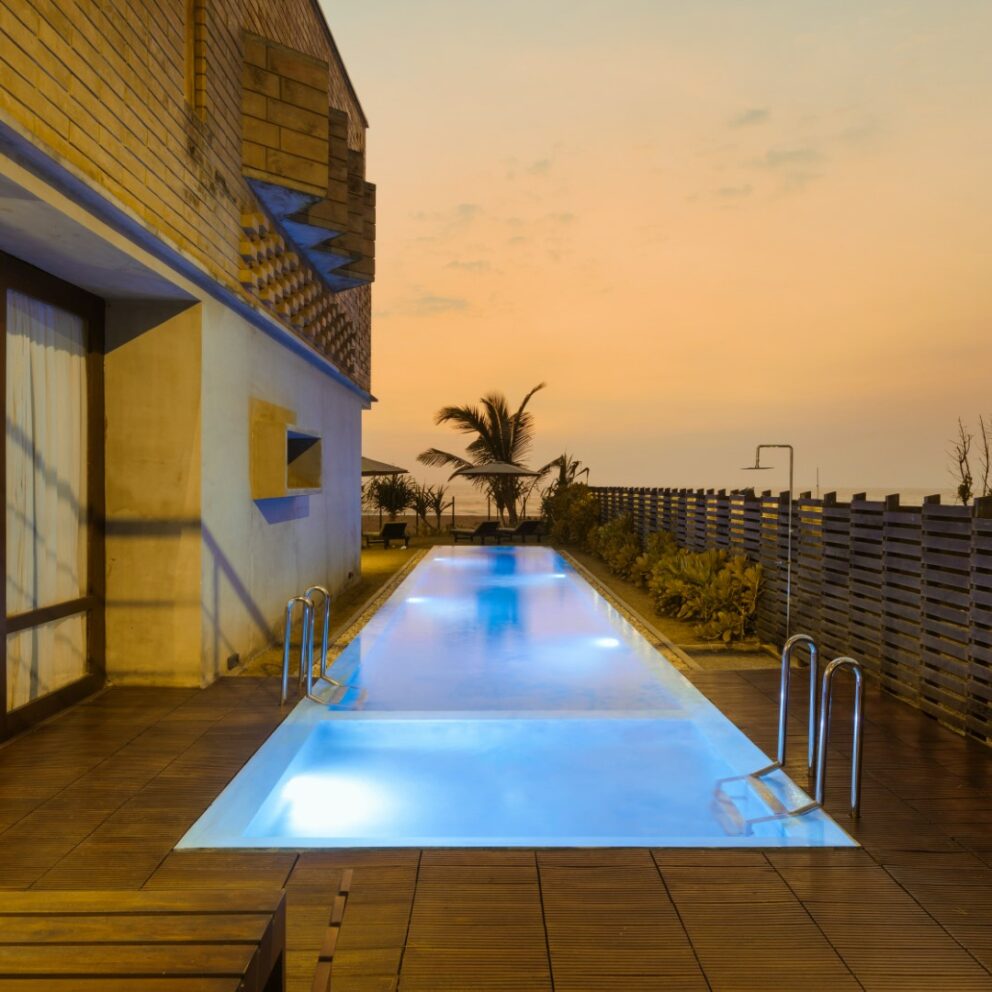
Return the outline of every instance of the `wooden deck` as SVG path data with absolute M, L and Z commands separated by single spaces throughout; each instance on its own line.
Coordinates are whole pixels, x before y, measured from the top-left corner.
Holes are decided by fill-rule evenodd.
M 377 992 L 655 990 L 866 990 L 872 992 L 992 989 L 992 750 L 960 737 L 870 687 L 867 703 L 864 816 L 853 830 L 865 847 L 859 850 L 424 850 L 171 852 L 173 845 L 280 721 L 275 680 L 227 679 L 205 691 L 114 689 L 0 749 L 0 887 L 16 890 L 208 891 L 286 889 L 289 989 L 311 992 L 319 953 L 333 951 L 332 992 Z M 693 680 L 766 751 L 773 749 L 777 672 L 696 673 Z M 843 823 L 846 786 L 844 711 L 837 721 L 830 806 Z M 796 675 L 796 756 L 802 765 L 802 679 Z

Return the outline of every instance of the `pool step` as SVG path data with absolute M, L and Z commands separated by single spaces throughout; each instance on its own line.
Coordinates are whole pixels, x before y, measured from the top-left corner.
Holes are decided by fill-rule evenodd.
M 792 817 L 798 817 L 820 807 L 818 802 L 811 801 L 795 807 L 788 807 L 764 779 L 768 775 L 783 770 L 776 763 L 755 773 L 725 778 L 717 781 L 712 806 L 714 814 L 731 836 L 752 836 L 755 824 Z M 751 804 L 754 797 L 769 811 L 756 816 L 746 816 L 746 807 Z M 732 783 L 741 783 L 743 788 L 736 790 L 728 787 Z M 785 779 L 788 784 L 794 786 L 791 780 Z

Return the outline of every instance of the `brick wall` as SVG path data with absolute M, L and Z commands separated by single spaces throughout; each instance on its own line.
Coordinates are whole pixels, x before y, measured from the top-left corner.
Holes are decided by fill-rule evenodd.
M 242 82 L 245 30 L 327 63 L 329 104 L 347 114 L 347 141 L 350 151 L 364 152 L 365 122 L 314 0 L 78 0 L 0 0 L 0 113 L 50 153 L 137 216 L 162 239 L 192 258 L 228 289 L 252 298 L 239 282 L 243 214 L 257 208 L 242 174 Z M 342 370 L 367 389 L 370 289 L 363 286 L 333 294 L 333 306 L 350 324 L 349 333 L 362 339 L 360 366 Z M 196 19 L 192 92 L 187 83 L 187 18 Z

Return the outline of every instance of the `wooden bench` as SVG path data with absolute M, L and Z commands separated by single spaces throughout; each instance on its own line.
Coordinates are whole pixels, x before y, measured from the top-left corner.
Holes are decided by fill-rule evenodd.
M 284 992 L 286 923 L 283 891 L 235 889 L 222 891 L 13 891 L 0 893 L 0 992 L 186 992 Z

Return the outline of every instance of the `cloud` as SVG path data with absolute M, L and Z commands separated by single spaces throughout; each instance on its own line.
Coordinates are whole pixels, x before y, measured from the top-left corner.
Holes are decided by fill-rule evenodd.
M 837 140 L 848 146 L 859 147 L 872 144 L 882 131 L 881 125 L 876 120 L 865 120 L 845 128 L 837 134 Z
M 549 155 L 527 162 L 522 162 L 515 158 L 510 158 L 503 161 L 506 167 L 505 177 L 507 181 L 514 182 L 520 177 L 531 177 L 544 178 L 549 177 L 554 170 L 556 160 L 558 157 L 559 147 L 555 146 Z
M 412 213 L 412 217 L 418 221 L 443 224 L 451 227 L 467 225 L 484 212 L 481 205 L 474 203 L 459 203 L 450 208 L 445 210 L 429 212 L 421 211 Z
M 770 116 L 770 111 L 766 108 L 748 108 L 732 116 L 727 123 L 730 128 L 737 128 L 757 125 L 766 122 Z
M 446 313 L 464 310 L 468 308 L 468 300 L 458 297 L 448 297 L 427 293 L 409 301 L 400 308 L 400 312 L 414 316 L 435 316 Z
M 823 157 L 821 153 L 811 146 L 797 146 L 799 147 L 772 148 L 767 150 L 764 156 L 756 164 L 763 168 L 771 170 L 790 169 L 817 164 L 823 161 Z
M 492 266 L 488 260 L 454 260 L 446 264 L 447 268 L 473 272 L 486 272 L 491 270 Z
M 749 184 L 736 186 L 724 186 L 715 190 L 715 195 L 720 198 L 729 199 L 742 198 L 751 194 L 754 188 Z
M 790 192 L 800 191 L 804 189 L 816 180 L 822 178 L 822 173 L 818 172 L 797 170 L 785 174 L 783 181 L 783 190 Z
M 801 191 L 824 175 L 821 167 L 828 159 L 819 149 L 808 143 L 800 144 L 781 145 L 768 148 L 762 156 L 747 163 L 752 167 L 763 170 L 777 177 L 778 192 L 794 192 Z M 734 189 L 729 184 L 725 189 Z

